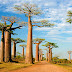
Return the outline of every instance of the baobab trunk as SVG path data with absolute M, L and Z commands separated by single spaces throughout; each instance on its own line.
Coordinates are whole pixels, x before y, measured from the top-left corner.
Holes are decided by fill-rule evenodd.
M 28 17 L 28 34 L 27 43 L 26 54 L 25 63 L 30 64 L 32 64 L 33 60 L 33 56 L 32 49 L 32 27 L 30 15 Z
M 23 48 L 22 55 L 24 59 L 24 46 Z
M 48 61 L 48 53 L 46 53 L 46 61 Z
M 39 60 L 39 44 L 36 44 L 36 53 L 35 62 L 38 62 Z
M 41 52 L 41 62 L 43 57 L 42 53 Z
M 7 31 L 5 31 L 5 62 L 7 62 L 11 61 L 11 33 Z
M 51 50 L 51 62 L 52 60 L 52 48 Z
M 0 62 L 3 62 L 4 60 L 4 47 L 5 49 L 4 45 L 5 47 L 4 40 L 4 29 L 2 29 L 2 32 L 1 43 L 0 55 Z
M 70 54 L 69 52 L 69 61 L 71 61 Z
M 41 54 L 39 54 L 39 61 L 41 61 Z
M 51 57 L 50 46 L 49 47 L 49 51 L 48 62 L 51 62 Z
M 13 46 L 12 53 L 12 57 L 15 58 L 16 56 L 16 44 L 14 40 L 13 42 Z

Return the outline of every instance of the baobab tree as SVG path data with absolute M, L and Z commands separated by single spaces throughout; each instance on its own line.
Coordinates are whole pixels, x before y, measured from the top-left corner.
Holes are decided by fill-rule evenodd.
M 58 48 L 57 44 L 55 43 L 50 43 L 51 47 L 50 49 L 51 53 L 51 61 L 52 59 L 52 48 Z
M 39 49 L 39 61 L 42 61 L 43 56 L 43 52 L 42 49 Z
M 72 52 L 72 51 L 68 51 L 69 57 L 69 61 L 71 61 L 71 56 L 70 56 Z
M 21 27 L 23 26 L 20 26 L 12 28 L 13 24 L 17 22 L 18 21 L 20 20 L 18 19 L 17 18 L 12 16 L 10 17 L 2 16 L 2 21 L 4 21 L 4 24 L 6 28 L 5 29 L 5 57 L 4 61 L 6 62 L 11 61 L 11 34 L 13 34 L 13 31 L 11 31 Z M 12 23 L 8 25 L 6 21 L 8 21 Z
M 25 63 L 31 64 L 33 62 L 33 58 L 32 47 L 32 27 L 35 26 L 42 27 L 43 26 L 47 26 L 54 25 L 54 24 L 47 23 L 43 24 L 45 22 L 41 21 L 44 22 L 41 24 L 42 26 L 37 25 L 32 25 L 32 23 L 38 23 L 40 22 L 35 22 L 31 20 L 31 17 L 35 15 L 39 15 L 43 12 L 34 4 L 28 4 L 27 3 L 23 4 L 19 5 L 21 6 L 17 5 L 15 6 L 14 9 L 19 12 L 22 13 L 24 13 L 28 18 L 28 22 L 27 22 L 25 22 L 19 23 L 25 26 L 26 24 L 27 26 L 27 23 L 28 23 L 28 33 L 27 41 L 26 54 Z M 45 25 L 45 24 L 46 24 L 47 25 Z
M 43 49 L 46 50 L 46 61 L 48 61 L 48 49 Z
M 31 18 L 33 15 L 37 15 L 41 13 L 40 12 L 38 8 L 35 7 L 37 6 L 30 4 L 22 4 L 22 6 L 20 5 L 21 6 L 16 5 L 14 8 L 18 11 L 22 12 L 20 13 L 25 13 L 28 17 L 28 34 L 27 43 L 26 52 L 26 56 L 25 63 L 27 63 L 31 64 L 32 62 L 33 57 L 32 48 L 32 25 Z M 22 21 L 22 23 L 23 23 L 23 22 Z M 24 24 L 25 24 L 25 23 L 24 22 Z
M 38 62 L 39 60 L 39 45 L 46 39 L 37 38 L 35 39 L 33 39 L 33 43 L 36 44 L 36 53 L 35 62 Z
M 50 48 L 50 42 L 48 42 L 44 45 L 41 45 L 46 47 L 50 49 L 49 50 L 48 62 L 52 61 L 51 60 Z
M 72 11 L 68 11 L 67 14 L 68 18 L 67 19 L 67 23 L 68 21 L 71 25 L 72 21 Z
M 41 45 L 47 47 L 49 50 L 48 62 L 51 62 L 52 60 L 52 48 L 57 48 L 58 46 L 57 47 L 56 43 L 47 42 L 45 45 Z
M 3 62 L 4 60 L 4 44 L 5 46 L 4 41 L 4 32 L 5 28 L 3 23 L 0 23 L 0 30 L 2 33 L 1 39 L 1 43 L 0 54 L 0 62 Z
M 25 57 L 24 54 L 24 49 L 25 49 L 27 45 L 24 44 L 19 46 L 23 47 L 22 53 L 23 59 Z
M 14 59 L 16 56 L 16 44 L 19 43 L 25 42 L 26 41 L 19 38 L 13 39 L 15 38 L 11 38 L 12 42 L 13 40 L 13 45 L 12 56 Z

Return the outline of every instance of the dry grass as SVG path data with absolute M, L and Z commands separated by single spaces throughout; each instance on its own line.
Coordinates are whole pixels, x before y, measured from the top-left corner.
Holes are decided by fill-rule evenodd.
M 33 65 L 31 64 L 18 63 L 13 63 L 10 62 L 6 63 L 0 63 L 0 72 L 8 72 L 8 71 L 17 69 L 27 67 Z
M 72 63 L 67 64 L 63 63 L 58 63 L 60 64 L 54 64 L 59 66 L 70 71 L 71 72 L 72 72 Z

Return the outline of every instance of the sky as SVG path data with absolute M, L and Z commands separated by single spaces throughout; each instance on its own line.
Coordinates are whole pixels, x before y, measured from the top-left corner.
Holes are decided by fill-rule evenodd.
M 34 16 L 33 15 L 32 20 L 36 21 L 43 20 L 43 19 L 47 20 L 51 23 L 55 24 L 55 26 L 53 27 L 40 27 L 42 28 L 37 27 L 33 27 L 33 38 L 42 38 L 46 40 L 47 41 L 57 43 L 57 45 L 60 47 L 56 48 L 53 48 L 53 57 L 55 56 L 59 56 L 59 58 L 64 58 L 68 59 L 69 55 L 68 55 L 67 51 L 72 51 L 72 24 L 67 23 L 66 20 L 68 17 L 67 18 L 67 13 L 68 11 L 72 11 L 72 0 L 34 0 L 36 1 L 32 0 L 0 0 L 0 19 L 2 15 L 3 16 L 15 16 L 19 18 L 21 18 L 22 21 L 26 21 L 27 23 L 28 19 L 25 15 L 26 14 L 20 14 L 15 11 L 14 10 L 14 6 L 16 5 L 20 5 L 24 3 L 36 4 L 38 8 L 40 8 L 42 11 L 42 15 L 38 16 Z M 16 33 L 19 35 L 12 35 L 12 38 L 20 38 L 27 41 L 27 39 L 28 27 L 24 27 L 20 29 L 17 29 L 13 32 Z M 27 44 L 25 43 L 19 43 L 21 44 L 17 44 L 17 52 L 20 51 L 18 52 L 22 53 L 22 48 L 18 45 L 23 44 Z M 44 43 L 44 42 L 40 44 L 39 48 L 44 49 L 46 49 L 46 47 L 41 46 L 46 43 Z M 35 46 L 37 45 L 33 45 L 33 55 L 35 58 Z M 19 26 L 18 25 L 18 24 L 14 24 L 13 27 Z M 46 52 L 47 51 L 43 50 L 43 53 L 46 54 Z M 1 37 L 1 32 L 0 34 L 0 39 Z M 25 48 L 25 52 L 26 54 L 26 50 Z M 72 55 L 71 53 L 71 57 L 72 59 Z

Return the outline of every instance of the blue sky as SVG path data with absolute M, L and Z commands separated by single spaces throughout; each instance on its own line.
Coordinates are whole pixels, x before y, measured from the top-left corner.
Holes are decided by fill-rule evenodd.
M 22 14 L 18 14 L 14 11 L 13 7 L 16 5 L 21 5 L 23 3 L 28 3 L 26 2 L 31 3 L 37 4 L 37 6 L 41 9 L 43 14 L 39 16 L 33 16 L 32 19 L 33 20 L 37 21 L 42 20 L 44 19 L 49 21 L 50 22 L 55 24 L 55 26 L 50 28 L 46 27 L 41 28 L 35 27 L 33 27 L 33 38 L 42 38 L 46 39 L 46 41 L 54 42 L 58 44 L 57 45 L 60 47 L 56 49 L 51 50 L 53 51 L 53 56 L 59 56 L 61 58 L 67 58 L 68 60 L 68 55 L 67 51 L 72 50 L 72 24 L 66 23 L 67 15 L 67 11 L 71 10 L 72 12 L 72 0 L 46 0 L 48 1 L 44 0 L 34 0 L 36 1 L 32 0 L 0 0 L 0 17 L 3 16 L 13 16 L 20 17 L 22 20 L 27 22 L 28 18 L 24 16 L 26 15 Z M 27 27 L 23 27 L 22 29 L 18 29 L 14 31 L 14 32 L 18 34 L 18 35 L 13 36 L 12 34 L 13 39 L 14 38 L 18 38 L 18 37 L 22 39 L 27 40 L 27 34 L 28 30 Z M 17 45 L 17 51 L 21 52 L 20 53 L 22 52 L 22 48 L 18 46 L 21 44 L 18 44 Z M 33 45 L 33 52 L 35 58 L 35 45 Z M 45 43 L 40 44 L 40 47 L 40 48 L 44 49 L 46 48 L 41 46 L 43 44 Z M 13 27 L 18 25 L 19 24 L 14 24 Z M 46 52 L 47 51 L 43 51 L 44 55 Z M 0 33 L 0 37 L 1 39 L 1 35 Z M 20 43 L 22 44 L 24 43 Z M 72 55 L 71 56 L 72 58 Z

